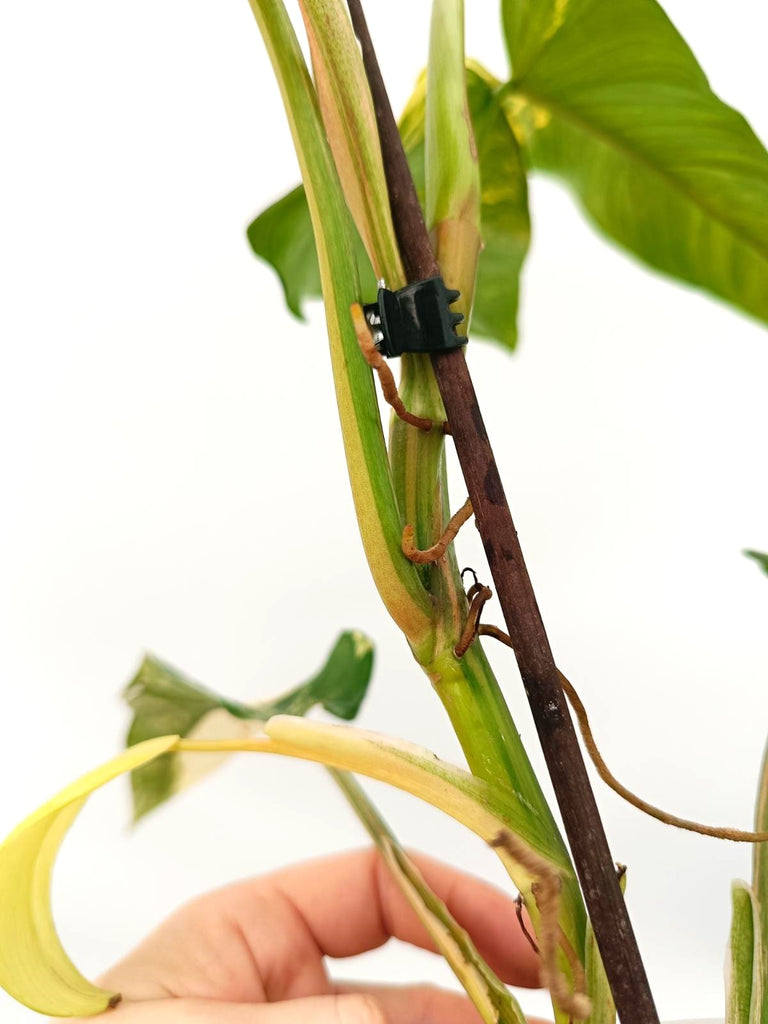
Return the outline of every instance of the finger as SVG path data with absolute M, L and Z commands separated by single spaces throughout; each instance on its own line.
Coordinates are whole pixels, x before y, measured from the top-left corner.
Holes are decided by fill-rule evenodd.
M 480 1015 L 473 1005 L 465 996 L 429 985 L 407 986 L 390 986 L 344 982 L 338 982 L 333 986 L 339 994 L 364 994 L 374 997 L 383 1010 L 387 1021 L 397 1022 L 411 1020 L 428 1022 L 439 1021 L 443 1024 L 480 1024 Z M 546 1022 L 531 1018 L 527 1024 L 546 1024 Z
M 107 975 L 107 986 L 132 998 L 155 999 L 165 996 L 212 998 L 251 1003 L 292 999 L 330 992 L 322 957 L 347 957 L 380 946 L 391 936 L 430 950 L 435 947 L 377 852 L 365 850 L 301 864 L 264 877 L 243 882 L 203 897 L 179 911 L 133 953 Z M 430 887 L 444 900 L 457 920 L 472 936 L 481 953 L 504 981 L 521 986 L 537 986 L 539 962 L 519 929 L 513 902 L 495 887 L 424 856 L 415 855 L 416 862 Z
M 320 951 L 334 958 L 353 956 L 381 945 L 391 937 L 434 951 L 434 944 L 376 850 L 366 850 L 291 867 L 263 880 L 290 902 L 303 921 Z M 481 953 L 506 982 L 522 986 L 538 987 L 538 959 L 520 930 L 513 901 L 494 886 L 423 855 L 413 854 L 413 858 L 428 884 L 445 903 L 455 918 L 471 935 Z

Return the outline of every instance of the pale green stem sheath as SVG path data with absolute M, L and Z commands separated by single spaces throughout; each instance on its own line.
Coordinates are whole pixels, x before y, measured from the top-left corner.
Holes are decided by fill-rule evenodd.
M 316 86 L 323 122 L 344 193 L 378 279 L 384 279 L 390 288 L 398 288 L 406 283 L 392 220 L 373 103 L 359 49 L 343 0 L 301 0 L 300 4 L 309 40 Z
M 762 1024 L 761 1008 L 763 995 L 761 982 L 762 964 L 759 921 L 753 893 L 745 882 L 737 881 L 732 884 L 732 920 L 729 938 L 729 948 L 726 972 L 728 986 L 726 1012 L 726 1024 Z
M 753 879 L 752 890 L 756 907 L 756 935 L 763 951 L 759 969 L 760 977 L 762 1012 L 761 1020 L 768 1020 L 768 843 L 756 843 L 753 850 Z M 768 831 L 768 745 L 763 758 L 755 814 L 755 831 Z
M 352 246 L 349 215 L 320 117 L 317 98 L 293 30 L 281 0 L 249 0 L 267 47 L 279 83 L 304 180 L 317 246 L 337 400 L 350 479 L 361 535 L 373 578 L 387 609 L 419 655 L 425 657 L 433 645 L 432 603 L 415 568 L 401 554 L 400 543 L 403 524 L 393 489 L 371 373 L 360 352 L 349 314 L 350 305 L 361 300 Z
M 481 196 L 479 166 L 467 99 L 464 45 L 464 0 L 434 0 L 432 11 L 429 62 L 427 76 L 425 138 L 426 194 L 426 219 L 440 267 L 447 283 L 461 292 L 461 297 L 455 308 L 464 313 L 468 324 L 472 303 L 481 242 L 480 227 Z

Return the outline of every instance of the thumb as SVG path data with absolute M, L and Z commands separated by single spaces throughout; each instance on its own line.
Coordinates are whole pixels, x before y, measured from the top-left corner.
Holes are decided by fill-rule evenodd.
M 187 998 L 120 1003 L 109 1017 L 117 1024 L 297 1024 L 297 1020 L 305 1024 L 388 1024 L 384 1011 L 376 998 L 367 994 L 343 994 L 299 999 L 269 1004 L 238 1004 Z

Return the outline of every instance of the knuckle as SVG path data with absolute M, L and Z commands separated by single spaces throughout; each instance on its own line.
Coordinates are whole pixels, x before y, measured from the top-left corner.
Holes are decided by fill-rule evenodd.
M 373 996 L 361 994 L 336 996 L 336 1009 L 338 1024 L 386 1024 L 384 1013 L 379 1003 Z

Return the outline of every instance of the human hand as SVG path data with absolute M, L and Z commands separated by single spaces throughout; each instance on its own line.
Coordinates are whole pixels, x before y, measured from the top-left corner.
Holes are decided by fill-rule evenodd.
M 434 951 L 432 942 L 376 851 L 364 850 L 301 864 L 202 896 L 180 909 L 101 979 L 101 985 L 124 994 L 113 1021 L 119 1024 L 478 1024 L 480 1017 L 465 997 L 428 986 L 377 987 L 356 983 L 342 986 L 328 977 L 324 958 L 346 958 L 380 946 L 391 937 Z M 490 885 L 421 855 L 413 857 L 426 880 L 473 939 L 482 955 L 505 982 L 526 987 L 538 987 L 538 960 L 519 929 L 512 900 Z

